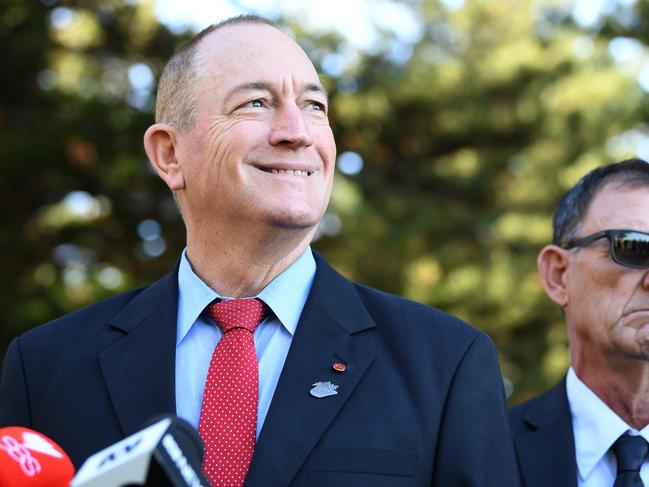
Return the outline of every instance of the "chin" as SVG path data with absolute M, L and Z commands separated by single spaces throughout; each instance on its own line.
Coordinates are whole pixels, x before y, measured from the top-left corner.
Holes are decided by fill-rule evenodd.
M 268 220 L 272 226 L 284 229 L 301 230 L 309 230 L 313 229 L 318 225 L 323 213 L 310 211 L 286 211 L 279 213 L 270 214 Z
M 302 219 L 283 218 L 281 219 L 276 219 L 271 221 L 271 223 L 274 227 L 290 230 L 310 230 L 314 228 L 320 222 L 318 221 L 313 222 L 308 220 Z
M 645 361 L 649 361 L 649 327 L 641 327 L 615 336 L 611 337 L 613 346 L 620 352 L 630 358 Z

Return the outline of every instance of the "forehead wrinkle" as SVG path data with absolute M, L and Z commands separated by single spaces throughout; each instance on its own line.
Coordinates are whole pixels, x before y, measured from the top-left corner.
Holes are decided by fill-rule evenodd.
M 246 82 L 236 86 L 229 91 L 226 96 L 230 97 L 239 93 L 250 91 L 264 91 L 273 92 L 277 90 L 270 81 L 259 80 L 259 81 Z M 309 82 L 300 84 L 293 79 L 293 84 L 298 86 L 297 93 L 316 93 L 325 97 L 328 102 L 329 96 L 325 89 L 320 84 Z M 283 87 L 276 91 L 289 91 L 289 83 L 282 83 Z
M 303 91 L 307 92 L 316 93 L 320 94 L 326 98 L 327 102 L 329 102 L 329 94 L 320 83 L 307 83 L 304 87 Z
M 226 98 L 228 98 L 239 93 L 250 91 L 266 91 L 270 92 L 274 90 L 272 88 L 271 83 L 265 81 L 254 81 L 250 82 L 246 82 L 236 86 L 226 93 Z
M 322 85 L 318 82 L 306 82 L 300 83 L 296 78 L 294 74 L 291 78 L 294 87 L 297 87 L 296 92 L 301 95 L 307 93 L 318 94 L 325 97 L 326 101 L 329 102 L 329 96 L 327 92 Z

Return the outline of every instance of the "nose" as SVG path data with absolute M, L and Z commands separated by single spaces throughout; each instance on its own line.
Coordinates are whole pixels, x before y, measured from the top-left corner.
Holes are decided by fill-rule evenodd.
M 298 106 L 294 103 L 288 103 L 278 108 L 274 114 L 269 140 L 272 146 L 284 146 L 292 148 L 307 147 L 311 145 L 312 141 L 311 137 L 304 114 Z

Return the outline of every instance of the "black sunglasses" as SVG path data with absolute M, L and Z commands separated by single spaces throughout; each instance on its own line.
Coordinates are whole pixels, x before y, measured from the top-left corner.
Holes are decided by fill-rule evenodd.
M 631 230 L 617 229 L 611 229 L 598 232 L 582 238 L 573 240 L 563 247 L 567 249 L 586 246 L 597 240 L 604 238 L 608 239 L 610 243 L 610 253 L 613 260 L 621 266 L 637 269 L 649 269 L 649 233 Z

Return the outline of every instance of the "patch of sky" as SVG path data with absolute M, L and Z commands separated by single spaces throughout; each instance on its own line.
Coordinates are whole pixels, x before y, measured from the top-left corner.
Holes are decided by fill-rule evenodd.
M 69 8 L 63 7 L 57 7 L 52 10 L 50 14 L 50 25 L 55 28 L 59 29 L 63 29 L 69 27 L 73 22 L 75 18 L 75 12 Z
M 362 157 L 358 153 L 351 151 L 346 151 L 341 153 L 338 157 L 337 162 L 337 166 L 339 170 L 343 173 L 347 175 L 354 175 L 359 174 L 363 167 L 363 161 Z

